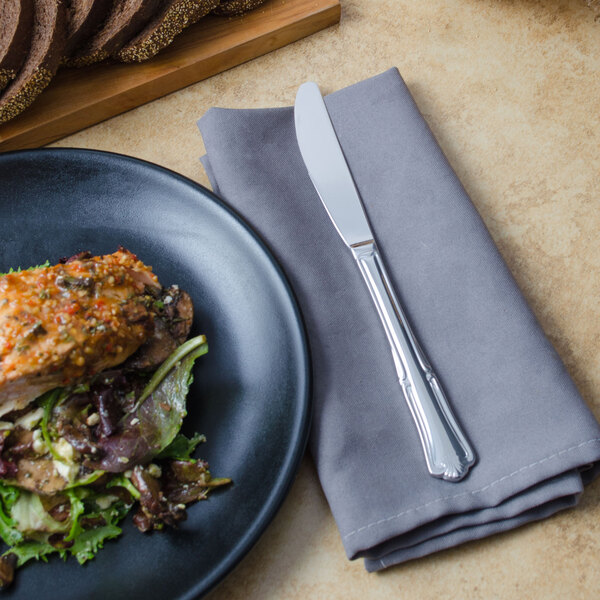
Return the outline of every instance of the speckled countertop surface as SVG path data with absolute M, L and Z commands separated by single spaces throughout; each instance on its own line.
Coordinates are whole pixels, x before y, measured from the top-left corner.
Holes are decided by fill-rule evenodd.
M 61 141 L 53 145 L 106 149 L 150 160 L 209 185 L 198 159 L 204 149 L 194 121 L 210 107 L 266 107 L 292 104 L 297 87 L 308 78 L 316 80 L 327 93 L 397 65 L 419 106 L 472 199 L 545 330 L 556 347 L 589 406 L 600 417 L 600 23 L 584 0 L 344 0 L 341 24 Z M 331 599 L 490 599 L 599 599 L 600 593 L 600 480 L 588 487 L 577 508 L 508 533 L 475 542 L 375 574 L 367 574 L 360 561 L 348 562 L 311 462 L 307 456 L 285 503 L 269 529 L 237 569 L 210 595 L 211 600 Z

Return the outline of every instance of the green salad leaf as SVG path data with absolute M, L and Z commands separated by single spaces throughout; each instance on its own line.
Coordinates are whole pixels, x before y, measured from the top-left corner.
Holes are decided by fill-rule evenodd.
M 105 509 L 88 512 L 85 516 L 90 519 L 101 518 L 105 524 L 91 529 L 83 530 L 75 537 L 73 545 L 67 551 L 76 558 L 81 565 L 94 557 L 97 552 L 102 548 L 105 540 L 116 538 L 122 533 L 122 529 L 117 524 L 127 515 L 132 505 L 118 500 Z
M 9 545 L 13 545 L 22 541 L 23 537 L 21 533 L 16 527 L 15 521 L 9 516 L 14 505 L 17 501 L 20 494 L 20 490 L 13 486 L 0 482 L 0 536 L 5 543 Z
M 70 503 L 70 517 L 71 527 L 67 535 L 64 539 L 65 541 L 69 541 L 73 540 L 83 532 L 83 529 L 80 522 L 80 518 L 84 514 L 85 508 L 84 504 L 81 498 L 84 488 L 78 487 L 80 488 L 68 489 L 65 492 L 69 499 Z
M 17 557 L 17 566 L 21 566 L 31 559 L 47 561 L 48 554 L 56 553 L 64 559 L 69 555 L 73 555 L 81 564 L 93 558 L 98 550 L 102 548 L 105 540 L 117 537 L 123 532 L 118 524 L 127 514 L 132 505 L 118 499 L 107 508 L 100 509 L 96 502 L 98 496 L 93 491 L 86 495 L 73 491 L 70 496 L 72 514 L 65 523 L 58 523 L 46 513 L 40 515 L 41 503 L 37 495 L 29 494 L 27 500 L 32 516 L 23 520 L 22 526 L 27 528 L 39 526 L 35 533 L 36 539 L 21 540 L 4 553 L 4 555 L 13 554 Z M 63 538 L 64 542 L 74 542 L 68 547 L 54 546 L 47 541 L 52 533 L 65 532 L 68 528 L 70 533 Z M 83 529 L 82 522 L 83 518 L 99 520 L 103 525 L 89 529 Z M 16 505 L 18 516 L 22 517 L 27 507 L 26 503 Z M 54 525 L 47 521 L 53 521 Z
M 122 533 L 122 529 L 114 524 L 109 524 L 84 531 L 76 538 L 73 545 L 68 550 L 70 554 L 74 556 L 81 565 L 89 560 L 94 558 L 95 554 L 102 548 L 105 540 L 116 538 Z
M 121 432 L 101 442 L 102 456 L 99 460 L 88 460 L 86 464 L 91 468 L 112 472 L 123 472 L 138 464 L 145 464 L 155 457 L 175 440 L 186 414 L 186 399 L 191 381 L 191 373 L 195 360 L 209 350 L 204 335 L 189 340 L 183 344 L 164 362 L 151 379 L 137 403 L 137 407 L 121 421 Z
M 14 554 L 17 558 L 17 567 L 21 566 L 31 559 L 47 561 L 47 555 L 54 553 L 59 553 L 61 557 L 65 557 L 67 552 L 63 549 L 58 549 L 54 547 L 46 541 L 28 540 L 30 541 L 25 541 L 9 549 L 3 556 L 10 554 Z
M 128 478 L 121 474 L 115 476 L 108 482 L 106 487 L 109 488 L 117 486 L 125 488 L 131 495 L 134 499 L 138 500 L 140 497 L 140 493 L 137 489 Z
M 180 433 L 178 433 L 170 444 L 163 449 L 156 457 L 158 459 L 170 458 L 176 460 L 189 460 L 192 454 L 198 445 L 207 440 L 203 434 L 196 433 L 190 438 Z
M 59 522 L 52 518 L 44 508 L 41 501 L 40 496 L 34 493 L 22 490 L 10 513 L 11 518 L 15 524 L 15 528 L 25 535 L 42 532 L 47 533 L 63 533 L 69 531 L 71 524 L 70 520 Z
M 208 347 L 205 336 L 201 335 L 190 339 L 185 342 L 174 351 L 161 365 L 153 375 L 135 404 L 137 409 L 161 384 L 164 390 L 166 383 L 170 378 L 177 385 L 178 378 L 172 378 L 173 373 L 181 370 L 177 364 L 186 359 L 189 368 L 184 369 L 187 373 L 187 386 L 191 383 L 189 377 L 194 361 L 200 356 L 208 352 Z
M 50 452 L 55 459 L 62 461 L 62 457 L 57 452 L 51 439 L 48 429 L 48 425 L 52 414 L 52 410 L 61 397 L 69 393 L 60 388 L 56 388 L 47 392 L 37 399 L 37 403 L 44 411 L 40 426 L 43 438 Z
M 29 271 L 42 268 L 46 268 L 50 266 L 50 262 L 47 260 L 46 262 L 42 264 L 29 267 L 25 269 L 18 267 L 15 269 L 11 267 L 8 272 L 4 273 L 0 273 L 0 277 L 6 275 L 6 274 L 17 273 L 24 271 Z
M 199 336 L 189 340 L 180 346 L 160 367 L 150 381 L 142 396 L 146 395 L 148 399 L 139 407 L 140 418 L 146 418 L 154 424 L 156 435 L 156 443 L 157 453 L 163 450 L 173 442 L 181 427 L 183 419 L 187 414 L 186 405 L 186 400 L 191 382 L 191 372 L 196 359 L 208 352 L 208 347 L 205 336 Z

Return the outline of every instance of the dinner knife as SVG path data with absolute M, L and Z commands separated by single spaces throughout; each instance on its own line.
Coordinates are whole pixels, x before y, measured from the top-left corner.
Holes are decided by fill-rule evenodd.
M 294 111 L 296 135 L 300 151 L 311 180 L 335 228 L 353 255 L 371 295 L 389 343 L 401 390 L 412 414 L 420 439 L 429 473 L 433 476 L 454 482 L 461 480 L 475 461 L 475 453 L 453 414 L 441 385 L 411 329 L 403 309 L 395 293 L 379 252 L 360 197 L 317 84 L 312 81 L 300 86 L 296 98 Z

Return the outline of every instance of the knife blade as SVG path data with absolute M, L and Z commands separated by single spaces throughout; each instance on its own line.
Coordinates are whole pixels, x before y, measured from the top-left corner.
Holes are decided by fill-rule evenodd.
M 308 82 L 300 86 L 297 93 L 294 110 L 295 128 L 299 149 L 311 180 L 336 230 L 352 253 L 370 293 L 388 340 L 402 395 L 408 405 L 418 432 L 428 471 L 432 476 L 455 482 L 463 479 L 475 461 L 475 453 L 452 411 L 441 385 L 420 345 L 411 329 L 404 310 L 397 297 L 381 257 L 360 196 L 342 150 L 323 98 L 316 83 Z

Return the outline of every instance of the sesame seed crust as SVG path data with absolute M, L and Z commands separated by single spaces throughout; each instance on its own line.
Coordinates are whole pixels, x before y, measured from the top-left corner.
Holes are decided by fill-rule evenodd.
M 163 0 L 118 0 L 113 5 L 102 25 L 82 46 L 75 50 L 75 54 L 64 64 L 69 66 L 82 67 L 99 62 L 115 54 L 152 20 L 159 8 L 163 4 Z
M 219 0 L 176 0 L 140 34 L 133 41 L 118 52 L 117 58 L 123 62 L 141 62 L 153 57 L 162 49 L 171 44 L 175 37 L 181 33 L 184 29 L 209 13 L 219 5 Z
M 0 69 L 0 90 L 4 89 L 9 82 L 16 77 L 16 73 L 14 70 L 6 69 Z
M 46 68 L 40 67 L 34 72 L 30 78 L 14 95 L 3 98 L 0 104 L 0 123 L 3 123 L 15 117 L 32 104 L 32 103 L 49 83 L 54 74 Z
M 227 16 L 240 15 L 256 8 L 263 4 L 267 0 L 226 0 L 219 5 L 213 12 L 215 14 Z
M 62 63 L 63 66 L 70 67 L 82 68 L 102 61 L 109 57 L 109 53 L 103 50 L 99 50 L 94 53 L 77 57 L 63 58 Z

